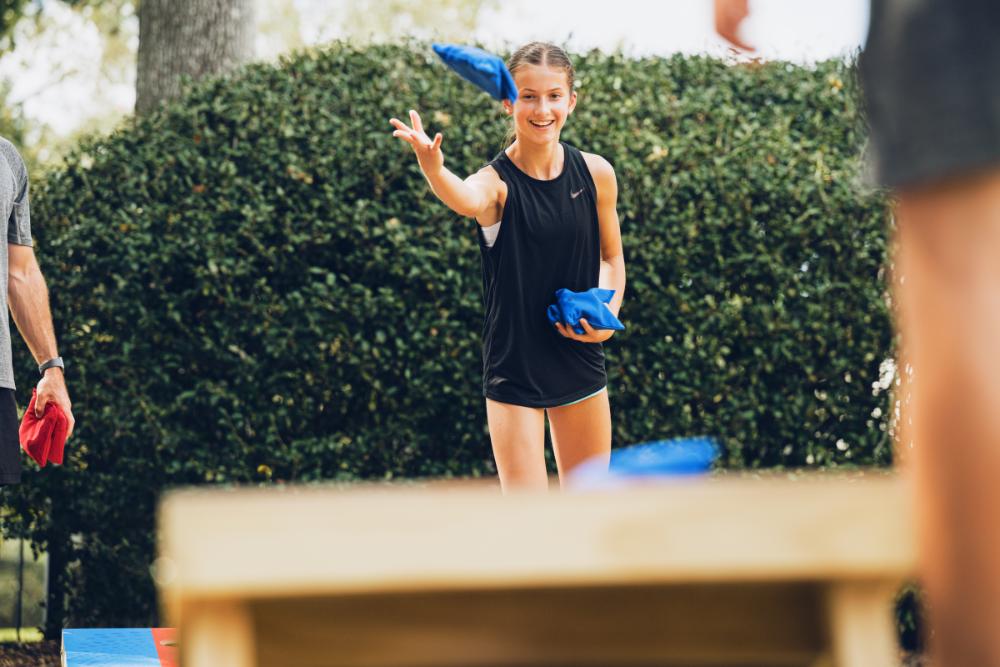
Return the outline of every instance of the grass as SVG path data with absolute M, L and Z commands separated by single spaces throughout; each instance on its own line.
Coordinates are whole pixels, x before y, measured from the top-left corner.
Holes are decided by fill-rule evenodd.
M 43 636 L 40 630 L 34 627 L 22 627 L 20 633 L 20 642 L 37 642 L 42 640 Z M 0 628 L 0 643 L 14 642 L 18 642 L 17 629 L 11 627 L 9 628 Z
M 22 615 L 20 624 L 23 628 L 42 624 L 44 616 L 43 607 L 45 592 L 45 572 L 47 556 L 43 554 L 36 560 L 29 546 L 16 539 L 0 539 L 0 642 L 13 640 L 13 636 L 6 632 L 3 628 L 11 628 L 16 625 L 17 590 L 19 552 L 23 553 L 24 560 L 23 581 L 23 590 L 21 594 Z

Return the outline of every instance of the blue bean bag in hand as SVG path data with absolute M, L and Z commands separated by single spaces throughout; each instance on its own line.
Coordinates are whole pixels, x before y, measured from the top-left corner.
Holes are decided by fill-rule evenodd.
M 517 91 L 512 76 L 501 58 L 476 47 L 456 45 L 432 44 L 434 51 L 448 66 L 461 76 L 489 94 L 496 100 L 508 99 L 513 103 L 517 98 Z
M 598 329 L 624 330 L 625 326 L 611 311 L 605 304 L 610 303 L 615 291 L 607 289 L 593 288 L 583 292 L 576 292 L 566 289 L 560 289 L 555 292 L 556 302 L 548 307 L 547 314 L 550 321 L 554 324 L 558 322 L 571 326 L 576 333 L 582 335 L 586 332 L 579 323 L 580 317 L 584 317 L 593 328 Z

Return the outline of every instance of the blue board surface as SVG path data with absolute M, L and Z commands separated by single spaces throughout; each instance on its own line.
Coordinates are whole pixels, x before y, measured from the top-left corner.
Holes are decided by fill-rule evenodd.
M 149 628 L 112 628 L 110 629 L 65 629 L 62 633 L 62 647 L 66 667 L 162 667 L 152 632 Z

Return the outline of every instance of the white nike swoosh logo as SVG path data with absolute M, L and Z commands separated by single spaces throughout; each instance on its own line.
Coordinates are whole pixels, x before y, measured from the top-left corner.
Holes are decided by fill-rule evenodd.
M 574 193 L 571 193 L 571 198 L 575 199 L 578 196 L 584 191 L 584 189 L 580 189 L 580 190 Z

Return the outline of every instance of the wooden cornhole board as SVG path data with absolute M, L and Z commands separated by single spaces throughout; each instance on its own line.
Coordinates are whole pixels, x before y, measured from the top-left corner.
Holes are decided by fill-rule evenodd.
M 600 492 L 531 494 L 502 497 L 494 483 L 434 483 L 421 486 L 182 491 L 167 496 L 159 509 L 160 555 L 156 571 L 167 622 L 179 628 L 183 667 L 313 666 L 378 667 L 550 665 L 619 667 L 663 665 L 884 667 L 898 663 L 892 606 L 895 593 L 915 569 L 913 526 L 906 481 L 895 476 L 869 473 L 850 477 L 747 478 L 726 476 Z

